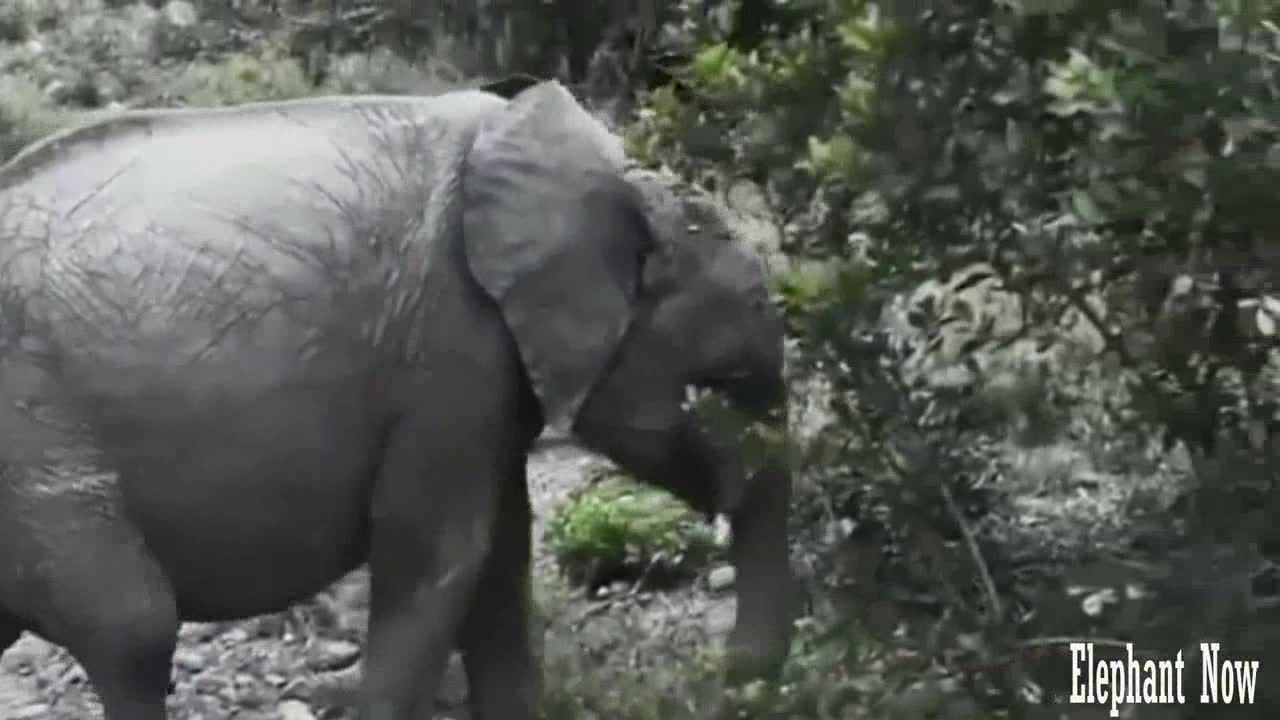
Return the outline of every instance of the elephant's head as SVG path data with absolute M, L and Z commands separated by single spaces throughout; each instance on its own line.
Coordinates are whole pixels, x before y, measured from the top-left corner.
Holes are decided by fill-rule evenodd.
M 621 141 L 593 118 L 557 83 L 542 83 L 520 92 L 499 112 L 486 119 L 476 134 L 462 179 L 465 245 L 471 273 L 500 308 L 548 424 L 566 430 L 643 480 L 669 489 L 703 512 L 728 514 L 733 527 L 733 552 L 738 571 L 738 621 L 730 641 L 731 651 L 750 660 L 772 662 L 785 656 L 791 632 L 790 573 L 785 530 L 791 479 L 781 462 L 746 480 L 739 453 L 714 440 L 685 406 L 688 385 L 723 390 L 734 403 L 758 417 L 784 416 L 783 325 L 768 297 L 763 263 L 755 254 L 710 227 L 699 228 L 673 193 L 651 174 L 626 171 Z

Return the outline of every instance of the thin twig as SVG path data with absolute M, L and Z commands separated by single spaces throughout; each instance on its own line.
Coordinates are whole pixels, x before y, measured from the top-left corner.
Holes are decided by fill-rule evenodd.
M 989 603 L 990 611 L 988 615 L 988 621 L 993 623 L 1004 616 L 1002 604 L 988 565 L 979 548 L 970 525 L 964 518 L 950 490 L 943 481 L 939 485 L 948 512 L 960 528 L 966 547 L 976 566 L 986 595 Z
M 1063 636 L 1045 636 L 1026 639 L 1018 642 L 1019 647 L 1030 648 L 1036 648 L 1063 645 L 1069 645 L 1075 643 L 1086 643 L 1123 649 L 1132 643 L 1126 641 L 1109 638 L 1098 638 Z

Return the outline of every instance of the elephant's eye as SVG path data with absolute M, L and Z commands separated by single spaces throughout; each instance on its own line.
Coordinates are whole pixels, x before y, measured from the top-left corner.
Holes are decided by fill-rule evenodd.
M 661 248 L 652 242 L 648 246 L 637 250 L 636 265 L 635 289 L 637 297 L 643 296 L 651 289 L 657 279 L 657 266 Z
M 657 245 L 652 249 L 641 254 L 638 277 L 638 295 L 652 295 L 661 292 L 663 287 L 674 281 L 677 275 L 675 270 L 676 266 L 675 249 L 666 243 Z

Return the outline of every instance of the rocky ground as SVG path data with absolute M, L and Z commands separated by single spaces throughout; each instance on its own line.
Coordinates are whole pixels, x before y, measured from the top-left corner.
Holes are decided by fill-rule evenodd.
M 242 720 L 307 720 L 349 717 L 345 708 L 359 679 L 360 651 L 365 622 L 367 576 L 359 570 L 340 581 L 313 602 L 287 612 L 233 623 L 184 625 L 174 663 L 170 710 L 173 720 L 236 718 Z M 593 656 L 619 656 L 617 646 L 631 638 L 644 638 L 629 649 L 632 655 L 620 668 L 642 663 L 668 648 L 696 647 L 726 632 L 733 619 L 732 598 L 702 583 L 659 595 L 621 589 L 590 599 L 563 589 L 543 592 L 547 615 L 546 651 L 549 663 L 591 664 Z M 7 720 L 82 720 L 102 716 L 96 699 L 82 669 L 65 651 L 28 634 L 0 657 L 0 718 Z M 540 588 L 557 588 L 556 568 L 540 543 L 545 522 L 570 491 L 582 484 L 595 458 L 559 442 L 535 455 L 530 464 L 531 489 L 535 510 L 536 571 Z M 456 661 L 448 674 L 435 717 L 464 719 L 465 681 Z M 720 586 L 725 572 L 712 573 Z

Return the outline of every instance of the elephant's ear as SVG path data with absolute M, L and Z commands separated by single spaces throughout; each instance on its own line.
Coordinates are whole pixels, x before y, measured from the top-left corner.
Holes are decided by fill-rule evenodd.
M 620 141 L 589 115 L 559 82 L 545 82 L 525 90 L 481 125 L 470 149 L 462 179 L 464 245 L 469 269 L 480 286 L 496 301 L 516 344 L 548 425 L 567 432 L 585 398 L 613 356 L 630 322 L 643 260 L 653 241 L 639 196 L 622 177 L 623 158 Z

